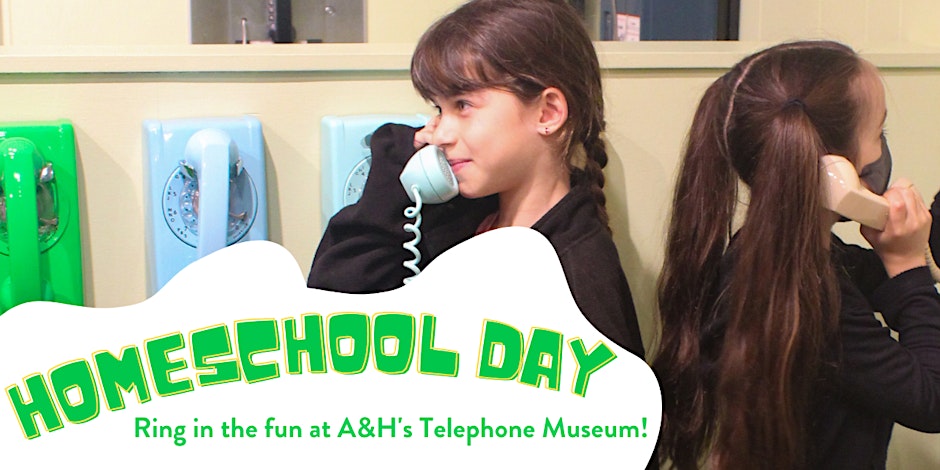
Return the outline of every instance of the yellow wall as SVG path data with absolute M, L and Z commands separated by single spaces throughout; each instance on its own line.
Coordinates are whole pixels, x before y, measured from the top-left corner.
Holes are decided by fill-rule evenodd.
M 87 20 L 89 0 L 0 0 L 0 32 L 7 47 L 0 48 L 0 122 L 68 118 L 75 124 L 79 153 L 83 245 L 86 264 L 86 297 L 91 305 L 106 307 L 131 304 L 145 299 L 143 164 L 140 122 L 144 119 L 254 114 L 262 120 L 267 150 L 270 238 L 286 247 L 306 272 L 322 229 L 319 222 L 319 121 L 326 114 L 431 111 L 413 92 L 407 72 L 411 48 L 424 26 L 459 2 L 432 2 L 419 18 L 394 7 L 402 2 L 371 0 L 370 15 L 398 15 L 384 27 L 370 20 L 369 37 L 375 42 L 404 44 L 254 46 L 249 50 L 235 46 L 188 46 L 188 1 L 124 0 L 123 26 L 109 21 Z M 652 341 L 654 328 L 654 283 L 661 264 L 664 225 L 678 157 L 693 109 L 707 85 L 742 56 L 772 42 L 802 37 L 832 37 L 851 43 L 882 68 L 888 90 L 890 142 L 895 159 L 895 175 L 906 175 L 931 196 L 940 186 L 940 141 L 934 138 L 940 119 L 940 51 L 940 33 L 936 29 L 940 8 L 931 0 L 855 1 L 743 0 L 741 43 L 599 44 L 608 113 L 611 160 L 608 169 L 608 206 L 621 259 L 635 295 L 646 342 Z M 891 447 L 890 469 L 940 467 L 940 438 L 898 429 Z M 30 46 L 127 44 L 134 48 L 30 48 Z M 56 14 L 42 18 L 36 8 L 52 5 Z
M 0 0 L 3 12 L 2 16 L 4 35 L 3 45 L 28 45 L 32 46 L 49 45 L 177 45 L 190 43 L 189 0 L 160 1 L 144 0 Z
M 415 43 L 427 27 L 435 20 L 462 4 L 465 0 L 422 0 L 405 2 L 385 0 L 369 0 L 367 4 L 367 41 L 373 43 Z
M 0 0 L 0 45 L 38 46 L 43 45 L 178 45 L 190 43 L 190 0 Z M 374 43 L 414 43 L 433 20 L 462 4 L 464 0 L 367 0 L 367 41 Z
M 741 0 L 740 39 L 746 41 L 778 42 L 802 38 L 827 38 L 849 43 L 860 49 L 864 45 L 893 44 L 908 41 L 925 44 L 940 45 L 940 30 L 936 26 L 936 20 L 940 15 L 940 4 L 934 0 Z

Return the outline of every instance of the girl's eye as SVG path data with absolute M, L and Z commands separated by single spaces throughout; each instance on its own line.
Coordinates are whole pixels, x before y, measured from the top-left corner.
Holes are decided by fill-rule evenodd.
M 462 111 L 470 107 L 470 103 L 468 101 L 462 100 L 457 100 L 456 105 L 457 109 Z

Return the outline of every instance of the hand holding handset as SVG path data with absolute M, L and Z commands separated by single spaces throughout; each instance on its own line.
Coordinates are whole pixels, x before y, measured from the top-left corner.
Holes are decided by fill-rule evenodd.
M 884 230 L 888 220 L 889 210 L 889 203 L 886 198 L 873 193 L 862 185 L 855 168 L 845 157 L 834 155 L 826 155 L 820 158 L 820 167 L 826 179 L 828 186 L 827 208 L 843 216 L 880 231 Z M 940 282 L 940 272 L 928 247 L 926 253 L 926 262 L 935 281 Z
M 875 194 L 864 187 L 861 182 L 854 166 L 845 157 L 834 155 L 824 155 L 820 161 L 820 166 L 828 182 L 828 204 L 827 208 L 843 216 L 880 231 L 884 230 L 888 219 L 889 211 L 889 204 L 886 198 Z
M 415 205 L 405 209 L 404 213 L 406 217 L 415 219 L 415 223 L 406 223 L 403 227 L 405 231 L 415 235 L 414 239 L 401 245 L 415 256 L 412 260 L 405 261 L 403 265 L 414 273 L 414 276 L 403 279 L 403 283 L 407 283 L 421 271 L 417 266 L 421 258 L 417 246 L 421 239 L 420 225 L 422 220 L 420 211 L 424 203 L 433 204 L 444 203 L 455 197 L 459 192 L 456 178 L 449 164 L 440 148 L 432 145 L 426 145 L 417 151 L 406 164 L 399 178 L 409 198 Z

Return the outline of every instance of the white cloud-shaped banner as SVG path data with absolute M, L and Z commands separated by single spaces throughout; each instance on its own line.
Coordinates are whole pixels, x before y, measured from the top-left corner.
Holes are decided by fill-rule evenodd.
M 287 250 L 271 242 L 248 242 L 227 248 L 191 264 L 155 295 L 141 304 L 111 309 L 87 308 L 42 302 L 26 303 L 0 316 L 0 443 L 3 461 L 52 468 L 56 466 L 161 468 L 170 463 L 184 468 L 229 465 L 235 468 L 303 462 L 361 468 L 452 468 L 523 465 L 549 469 L 588 463 L 615 463 L 622 468 L 643 468 L 651 455 L 660 424 L 661 400 L 656 378 L 645 363 L 600 334 L 578 312 L 551 244 L 530 229 L 500 229 L 474 238 L 443 254 L 409 285 L 389 292 L 365 295 L 340 294 L 306 288 L 303 274 Z

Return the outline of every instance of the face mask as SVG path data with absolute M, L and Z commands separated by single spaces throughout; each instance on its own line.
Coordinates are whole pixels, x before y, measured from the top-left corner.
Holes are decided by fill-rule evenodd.
M 892 158 L 885 138 L 882 134 L 881 140 L 882 146 L 882 152 L 879 159 L 863 167 L 859 177 L 873 192 L 882 196 L 888 187 L 892 166 Z

